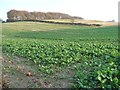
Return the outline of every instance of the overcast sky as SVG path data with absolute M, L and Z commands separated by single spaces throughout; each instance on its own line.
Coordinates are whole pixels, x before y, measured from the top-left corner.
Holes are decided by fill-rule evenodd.
M 118 19 L 118 1 L 120 0 L 0 0 L 0 18 L 3 18 L 1 19 L 6 20 L 7 18 L 7 12 L 12 9 L 21 10 L 33 11 L 50 12 L 59 12 L 69 14 L 73 16 L 78 16 L 82 17 L 86 19 L 97 20 L 101 20 L 106 21 L 113 20 L 113 19 L 117 21 Z

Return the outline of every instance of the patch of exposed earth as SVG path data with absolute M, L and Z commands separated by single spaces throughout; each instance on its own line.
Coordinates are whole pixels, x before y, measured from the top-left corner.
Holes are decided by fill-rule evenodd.
M 58 73 L 56 73 L 52 75 L 47 75 L 43 73 L 39 72 L 39 70 L 37 66 L 31 61 L 29 61 L 25 59 L 20 57 L 16 57 L 12 58 L 5 55 L 3 55 L 2 62 L 2 84 L 3 88 L 69 88 L 72 81 L 71 79 L 74 75 L 74 74 L 73 70 L 72 70 L 68 67 Z

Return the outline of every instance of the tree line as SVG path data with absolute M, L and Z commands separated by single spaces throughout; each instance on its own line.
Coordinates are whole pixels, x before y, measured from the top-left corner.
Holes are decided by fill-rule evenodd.
M 56 12 L 45 12 L 47 13 L 43 12 L 34 12 L 36 11 L 32 12 L 24 11 L 15 10 L 11 10 L 7 12 L 7 17 L 8 17 L 7 21 L 18 20 L 38 20 L 53 19 L 73 19 L 71 18 L 77 19 L 75 18 L 79 19 L 83 19 L 84 18 L 73 16 L 71 16 L 67 14 Z

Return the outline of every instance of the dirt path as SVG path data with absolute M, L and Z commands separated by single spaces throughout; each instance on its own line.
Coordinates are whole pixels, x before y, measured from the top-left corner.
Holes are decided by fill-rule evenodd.
M 3 57 L 3 64 L 2 62 L 3 68 L 2 67 L 3 75 L 3 87 L 16 88 L 66 88 L 70 87 L 71 79 L 71 78 L 74 74 L 73 71 L 70 70 L 69 67 L 65 69 L 59 73 L 57 73 L 53 75 L 46 75 L 42 73 L 38 72 L 39 71 L 36 65 L 32 62 L 22 58 L 16 57 L 12 58 L 6 57 L 4 54 Z

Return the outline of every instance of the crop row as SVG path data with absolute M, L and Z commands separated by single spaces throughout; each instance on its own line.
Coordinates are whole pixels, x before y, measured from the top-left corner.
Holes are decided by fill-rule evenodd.
M 117 65 L 118 59 L 118 47 L 117 42 L 101 42 L 103 41 L 96 42 L 98 41 L 92 42 L 83 41 L 79 42 L 67 42 L 63 41 L 59 42 L 60 41 L 54 41 L 46 40 L 46 41 L 31 39 L 32 40 L 24 39 L 18 39 L 20 40 L 15 39 L 11 40 L 8 39 L 3 41 L 3 52 L 11 53 L 11 54 L 23 57 L 29 60 L 31 60 L 37 65 L 38 65 L 40 71 L 45 73 L 52 74 L 56 72 L 58 70 L 63 69 L 60 67 L 64 67 L 69 66 L 76 63 L 82 63 L 76 67 L 77 72 L 74 78 L 75 82 L 74 87 L 85 87 L 86 85 L 90 87 L 91 87 L 95 84 L 96 86 L 98 83 L 98 87 L 107 87 L 113 84 L 114 87 L 118 87 L 118 64 Z M 83 71 L 85 70 L 86 71 L 89 69 L 87 68 L 91 68 L 90 72 L 92 72 L 87 75 L 84 74 L 88 74 L 87 73 Z M 87 82 L 91 82 L 88 80 L 91 80 L 95 81 L 93 85 L 93 83 L 89 85 L 88 84 Z M 83 81 L 79 81 L 81 77 L 85 77 L 81 79 Z M 103 84 L 107 83 L 108 86 L 103 86 L 105 85 Z M 89 79 L 91 78 L 95 78 L 95 80 L 93 79 Z M 86 79 L 88 81 L 84 82 Z M 112 84 L 110 83 L 108 82 L 112 82 Z M 107 75 L 110 74 L 111 76 Z M 89 76 L 94 75 L 91 77 Z M 83 69 L 84 66 L 84 70 Z

